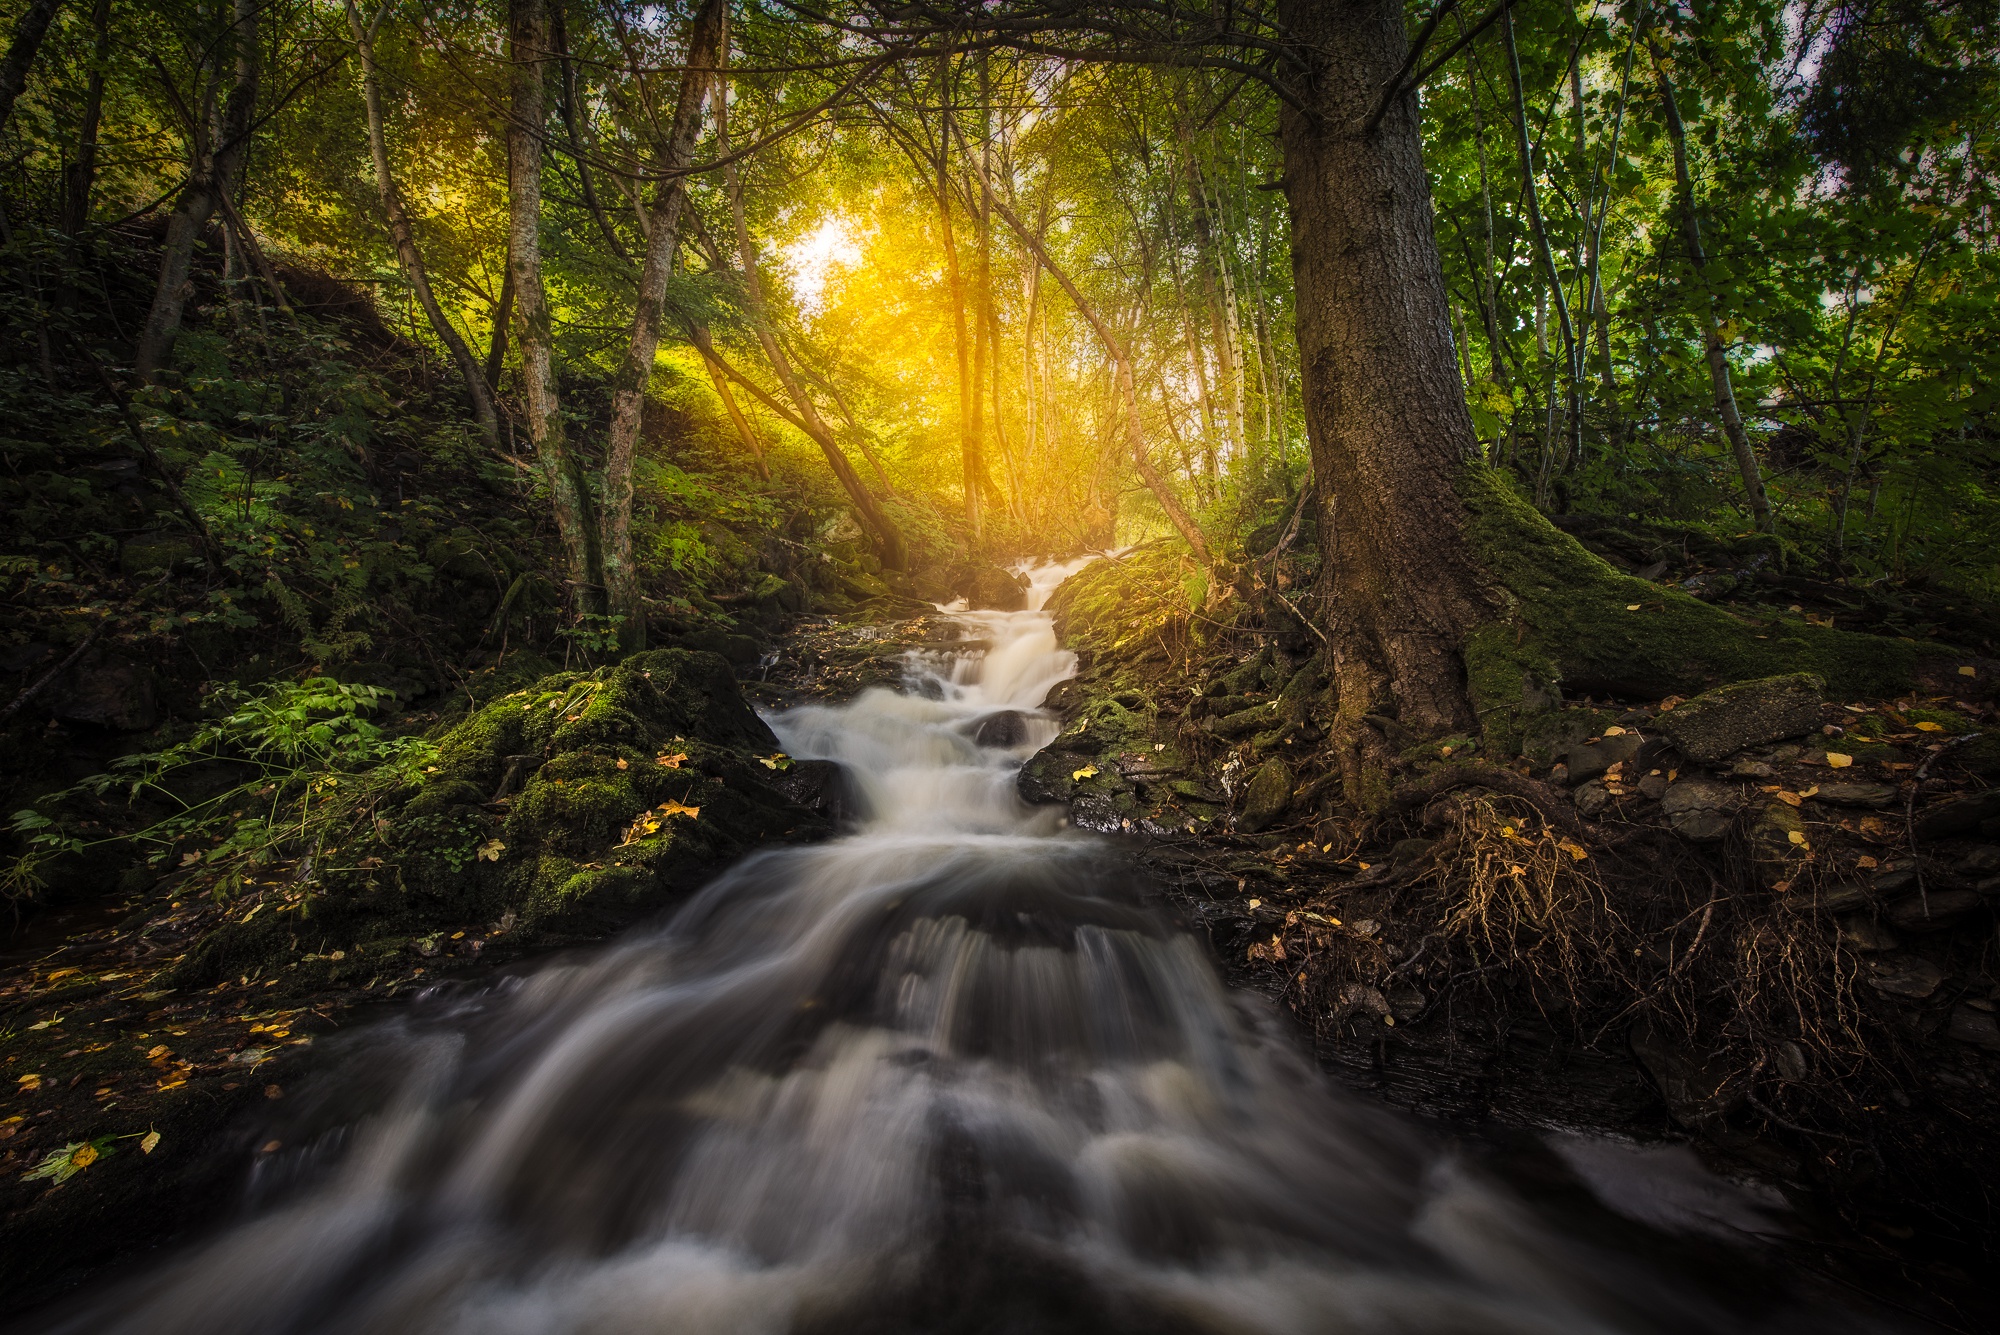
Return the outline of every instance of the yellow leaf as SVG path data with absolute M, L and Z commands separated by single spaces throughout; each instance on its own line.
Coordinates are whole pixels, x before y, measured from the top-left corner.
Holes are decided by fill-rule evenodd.
M 662 816 L 669 817 L 679 815 L 684 815 L 691 819 L 698 818 L 700 811 L 699 807 L 686 806 L 678 802 L 670 801 L 657 808 Z
M 1802 796 L 1798 793 L 1787 791 L 1780 791 L 1775 794 L 1778 800 L 1796 808 L 1800 806 L 1802 801 Z
M 1977 677 L 1976 669 L 1973 666 L 1967 665 L 1961 666 L 1957 669 L 1959 675 L 1970 677 Z
M 507 846 L 498 838 L 488 840 L 477 849 L 478 860 L 497 862 L 505 851 Z
M 661 756 L 656 758 L 656 763 L 661 766 L 669 768 L 678 768 L 682 762 L 688 758 L 686 754 L 682 753 L 669 756 Z
M 1566 839 L 1558 841 L 1558 847 L 1563 851 L 1569 853 L 1573 861 L 1581 861 L 1587 859 L 1589 854 L 1583 847 L 1571 840 Z
M 1087 765 L 1072 772 L 1072 781 L 1079 781 L 1092 777 L 1099 773 L 1098 768 L 1093 765 Z
M 161 1137 L 156 1129 L 148 1132 L 140 1142 L 139 1148 L 143 1154 L 150 1154 L 158 1147 Z
M 1826 763 L 1832 768 L 1844 768 L 1853 765 L 1853 757 L 1847 754 L 1828 752 L 1826 756 Z
M 1247 907 L 1254 910 L 1262 905 L 1261 899 L 1253 898 L 1248 901 Z
M 20 1091 L 25 1092 L 39 1089 L 43 1080 L 39 1073 L 28 1073 L 17 1078 L 17 1083 Z
M 1609 726 L 1604 729 L 1602 736 L 1619 736 L 1624 735 L 1626 731 L 1623 727 L 1615 726 Z
M 1879 864 L 1877 859 L 1872 856 L 1863 855 L 1856 859 L 1856 866 L 1859 868 L 1869 870 L 1875 869 Z
M 1366 871 L 1371 869 L 1371 864 L 1366 862 L 1359 862 L 1357 865 L 1360 871 Z
M 1818 794 L 1819 790 L 1818 785 L 1814 785 L 1801 790 L 1798 795 L 1802 798 L 1809 798 Z
M 621 757 L 616 760 L 616 768 L 620 770 L 625 770 L 629 768 L 628 761 Z
M 1938 732 L 1944 730 L 1942 725 L 1931 721 L 1919 721 L 1914 725 L 1918 730 L 1928 732 Z
M 1626 606 L 1626 610 L 1631 611 L 1641 610 L 1642 604 L 1635 603 Z
M 1789 842 L 1795 845 L 1802 846 L 1806 845 L 1806 838 L 1803 832 L 1794 830 L 1788 832 L 1788 838 Z

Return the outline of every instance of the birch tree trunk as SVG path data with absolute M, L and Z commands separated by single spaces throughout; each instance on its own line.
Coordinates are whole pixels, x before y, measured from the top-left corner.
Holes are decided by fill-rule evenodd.
M 1673 153 L 1681 225 L 1689 260 L 1703 291 L 1702 312 L 1705 356 L 1716 410 L 1737 463 L 1756 528 L 1767 533 L 1773 530 L 1773 519 L 1759 464 L 1738 409 L 1713 289 L 1710 285 L 1686 148 L 1686 134 L 1672 83 L 1658 48 L 1653 47 L 1662 105 Z
M 436 336 L 445 345 L 463 380 L 482 434 L 490 445 L 497 445 L 499 438 L 497 414 L 493 397 L 474 354 L 435 298 L 421 254 L 416 244 L 412 224 L 393 175 L 387 147 L 374 42 L 390 6 L 386 0 L 365 25 L 355 0 L 345 0 L 346 18 L 360 60 L 368 136 L 378 190 L 389 231 L 403 271 Z
M 554 365 L 553 322 L 540 265 L 540 229 L 542 144 L 546 126 L 546 66 L 551 50 L 545 0 L 510 0 L 511 107 L 507 133 L 510 184 L 509 259 L 518 323 L 527 424 L 539 467 L 550 490 L 558 528 L 570 568 L 569 581 L 578 610 L 589 617 L 607 614 L 601 554 L 586 477 L 566 438 Z
M 713 94 L 726 47 L 727 0 L 703 0 L 690 23 L 685 67 L 670 133 L 655 155 L 655 169 L 664 175 L 647 210 L 646 244 L 628 346 L 612 383 L 612 410 L 600 496 L 602 557 L 610 613 L 622 617 L 620 646 L 631 651 L 646 647 L 645 616 L 632 553 L 633 462 L 643 420 L 644 399 L 657 356 L 664 298 L 672 274 L 687 197 L 683 172 L 691 163 L 704 107 Z

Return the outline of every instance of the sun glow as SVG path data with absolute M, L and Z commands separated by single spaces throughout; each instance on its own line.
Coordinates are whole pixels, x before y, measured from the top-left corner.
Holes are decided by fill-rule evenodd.
M 861 262 L 864 228 L 846 213 L 829 213 L 817 226 L 783 249 L 782 255 L 793 276 L 794 289 L 801 308 L 810 316 L 823 310 L 825 286 L 837 270 L 850 268 Z

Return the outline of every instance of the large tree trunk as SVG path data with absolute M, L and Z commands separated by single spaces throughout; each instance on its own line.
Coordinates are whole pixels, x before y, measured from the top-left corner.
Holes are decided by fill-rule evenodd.
M 389 6 L 386 0 L 365 25 L 355 0 L 346 0 L 345 13 L 360 61 L 368 137 L 379 195 L 398 260 L 436 336 L 445 345 L 466 387 L 480 429 L 490 446 L 499 443 L 498 421 L 493 396 L 476 358 L 456 327 L 447 319 L 431 288 L 425 265 L 416 244 L 413 227 L 394 179 L 388 153 L 375 54 L 375 39 Z
M 233 188 L 252 133 L 259 72 L 256 0 L 234 0 L 229 42 L 217 43 L 215 60 L 233 50 L 236 76 L 222 119 L 220 143 L 208 143 L 206 127 L 198 122 L 188 127 L 193 147 L 191 172 L 170 217 L 155 294 L 135 354 L 135 368 L 142 379 L 152 379 L 164 361 L 181 326 L 195 247 L 218 206 L 219 195 Z
M 1319 478 L 1328 639 L 1339 703 L 1331 741 L 1352 804 L 1375 800 L 1391 747 L 1363 722 L 1370 715 L 1393 717 L 1420 737 L 1472 730 L 1477 724 L 1466 691 L 1461 649 L 1470 630 L 1491 614 L 1457 485 L 1476 459 L 1478 446 L 1457 373 L 1414 98 L 1399 98 L 1371 134 L 1362 125 L 1408 51 L 1402 0 L 1281 0 L 1279 18 L 1305 60 L 1309 108 L 1282 107 L 1280 129 L 1291 224 L 1303 399 L 1315 477 Z
M 4 129 L 16 101 L 24 89 L 29 71 L 51 24 L 61 8 L 63 0 L 32 0 L 15 25 L 11 41 L 4 57 L 0 57 L 0 129 Z
M 636 651 L 646 645 L 645 617 L 632 552 L 633 463 L 642 425 L 644 402 L 658 350 L 663 303 L 678 249 L 680 223 L 687 197 L 683 172 L 692 160 L 706 102 L 723 57 L 727 10 L 726 0 L 704 0 L 691 22 L 685 67 L 670 133 L 655 153 L 655 169 L 665 174 L 647 208 L 646 245 L 627 350 L 612 383 L 612 411 L 600 498 L 604 573 L 611 612 L 624 618 L 620 647 Z
M 568 446 L 555 376 L 552 316 L 540 267 L 541 151 L 546 124 L 545 67 L 551 50 L 545 0 L 510 0 L 511 111 L 507 131 L 510 183 L 509 261 L 517 311 L 527 422 L 537 459 L 551 493 L 559 531 L 570 565 L 570 582 L 580 612 L 602 617 L 606 612 L 602 562 L 587 483 L 580 463 Z

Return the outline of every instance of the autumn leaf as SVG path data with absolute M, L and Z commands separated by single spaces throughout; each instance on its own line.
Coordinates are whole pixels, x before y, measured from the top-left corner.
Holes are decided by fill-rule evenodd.
M 158 1146 L 161 1140 L 160 1133 L 156 1130 L 151 1130 L 141 1139 L 138 1147 L 143 1154 L 150 1155 Z
M 1799 807 L 1803 800 L 1801 794 L 1794 792 L 1780 790 L 1775 795 L 1777 799 L 1795 808 Z
M 1590 854 L 1580 845 L 1571 840 L 1563 839 L 1558 842 L 1558 848 L 1570 855 L 1573 861 L 1579 861 L 1586 860 Z
M 699 817 L 700 807 L 687 806 L 675 801 L 670 801 L 663 804 L 657 809 L 663 817 L 684 816 L 694 820 Z
M 49 1152 L 34 1169 L 22 1175 L 22 1180 L 51 1180 L 58 1187 L 111 1152 L 108 1136 L 94 1141 L 72 1142 Z
M 616 768 L 620 770 L 625 770 L 629 768 L 628 761 L 621 757 L 616 760 Z
M 1853 765 L 1853 757 L 1847 754 L 1826 752 L 1826 763 L 1832 768 L 1845 768 Z
M 677 769 L 688 757 L 684 752 L 668 756 L 661 756 L 656 758 L 656 764 L 664 767 Z
M 28 1073 L 17 1078 L 17 1084 L 19 1092 L 30 1092 L 40 1089 L 42 1082 L 42 1076 L 38 1073 Z
M 501 839 L 495 838 L 487 841 L 477 849 L 477 858 L 482 861 L 497 862 L 508 847 Z
M 1807 846 L 1807 842 L 1806 837 L 1803 832 L 1794 830 L 1788 832 L 1788 839 L 1791 844 L 1803 847 Z
M 1081 781 L 1097 775 L 1099 771 L 1096 766 L 1088 764 L 1078 769 L 1073 771 L 1071 776 L 1073 781 Z
M 1943 725 L 1930 721 L 1926 720 L 1916 722 L 1914 726 L 1917 730 L 1927 732 L 1939 732 L 1944 730 Z

